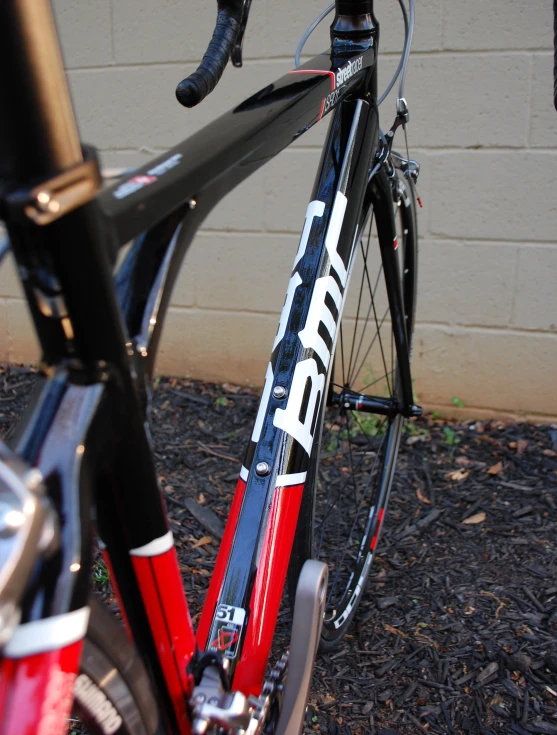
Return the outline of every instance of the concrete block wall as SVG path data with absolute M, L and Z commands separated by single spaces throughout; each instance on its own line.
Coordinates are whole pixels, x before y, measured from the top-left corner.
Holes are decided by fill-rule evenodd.
M 427 408 L 455 412 L 450 400 L 457 395 L 471 415 L 557 416 L 557 115 L 552 105 L 552 7 L 548 0 L 417 0 L 417 23 L 406 89 L 411 115 L 409 138 L 412 155 L 423 164 L 419 190 L 424 206 L 419 215 L 421 242 L 418 317 L 414 370 L 417 397 Z M 245 45 L 244 69 L 228 69 L 218 89 L 198 108 L 187 112 L 174 101 L 174 87 L 202 55 L 214 21 L 214 2 L 189 3 L 184 0 L 53 0 L 82 138 L 98 146 L 105 167 L 136 165 L 165 150 L 291 68 L 293 51 L 304 29 L 324 6 L 324 0 L 254 0 Z M 326 129 L 324 121 L 227 197 L 207 219 L 188 256 L 170 309 L 158 366 L 161 372 L 261 386 Z M 0 271 L 0 327 L 7 336 L 0 359 L 31 360 L 37 356 L 13 271 Z M 403 30 L 396 0 L 376 0 L 376 12 L 381 24 L 381 79 L 386 83 L 397 64 Z M 327 47 L 327 21 L 308 42 L 308 55 Z M 384 127 L 390 126 L 395 104 L 392 96 L 383 106 Z

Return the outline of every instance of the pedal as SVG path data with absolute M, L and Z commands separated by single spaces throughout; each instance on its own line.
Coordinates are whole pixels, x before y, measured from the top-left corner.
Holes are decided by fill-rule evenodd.
M 296 590 L 288 669 L 283 695 L 282 707 L 274 735 L 298 735 L 302 732 L 314 662 L 317 653 L 325 608 L 328 573 L 328 568 L 324 563 L 309 559 L 303 566 Z

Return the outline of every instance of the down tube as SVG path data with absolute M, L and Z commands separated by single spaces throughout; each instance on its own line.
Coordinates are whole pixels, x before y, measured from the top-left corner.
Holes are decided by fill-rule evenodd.
M 187 670 L 195 651 L 195 639 L 183 587 L 174 543 L 160 492 L 147 436 L 144 427 L 134 422 L 128 428 L 125 440 L 120 444 L 118 454 L 98 478 L 96 485 L 98 529 L 116 579 L 116 583 L 134 642 L 151 671 L 158 701 L 168 724 L 168 730 L 181 735 L 189 735 L 190 729 L 187 702 L 193 688 L 193 679 Z
M 272 642 L 302 496 L 311 452 L 311 446 L 337 324 L 340 316 L 355 232 L 373 152 L 377 144 L 377 109 L 359 100 L 342 103 L 333 120 L 306 218 L 267 372 L 263 395 L 251 440 L 241 472 L 241 507 L 233 519 L 234 527 L 220 551 L 198 632 L 198 645 L 222 652 L 235 672 L 234 687 L 247 694 L 259 693 Z M 221 635 L 222 625 L 216 613 L 228 610 L 227 630 Z M 257 466 L 267 466 L 268 472 L 256 472 Z M 230 626 L 231 614 L 241 623 Z

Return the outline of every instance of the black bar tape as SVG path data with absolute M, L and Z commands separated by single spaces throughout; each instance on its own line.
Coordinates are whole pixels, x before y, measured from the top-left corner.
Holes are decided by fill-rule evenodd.
M 193 107 L 202 101 L 215 87 L 222 75 L 228 61 L 239 31 L 240 23 L 225 10 L 218 10 L 217 23 L 211 41 L 198 69 L 188 77 L 178 84 L 176 91 L 176 97 L 181 104 L 189 108 Z

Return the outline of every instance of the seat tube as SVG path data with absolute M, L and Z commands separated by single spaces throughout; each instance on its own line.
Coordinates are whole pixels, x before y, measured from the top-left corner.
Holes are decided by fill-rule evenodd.
M 21 181 L 33 177 L 48 177 L 78 164 L 83 161 L 77 127 L 73 112 L 50 2 L 49 0 L 12 0 L 0 3 L 0 67 L 3 71 L 0 77 L 0 109 L 4 111 L 0 116 L 0 175 L 3 179 Z

